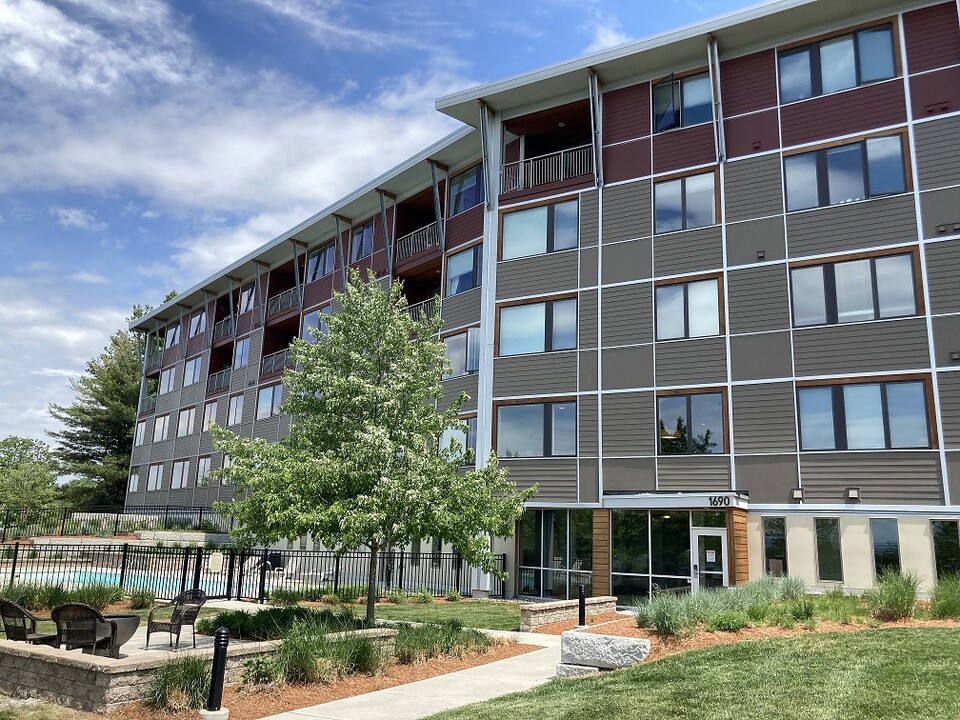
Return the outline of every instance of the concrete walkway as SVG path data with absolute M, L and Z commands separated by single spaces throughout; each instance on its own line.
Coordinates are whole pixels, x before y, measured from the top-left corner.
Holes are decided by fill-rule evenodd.
M 489 631 L 489 635 L 513 638 L 522 644 L 538 645 L 543 649 L 469 669 L 336 701 L 270 716 L 267 720 L 412 720 L 446 710 L 532 688 L 554 677 L 556 665 L 560 657 L 560 637 L 551 635 Z

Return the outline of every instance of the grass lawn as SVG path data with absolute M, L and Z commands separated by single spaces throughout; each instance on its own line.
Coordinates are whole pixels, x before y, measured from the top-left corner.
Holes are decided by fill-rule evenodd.
M 469 627 L 502 630 L 520 630 L 520 602 L 476 600 L 450 603 L 409 603 L 402 605 L 378 605 L 376 613 L 377 619 L 402 620 L 421 622 L 438 622 L 451 619 L 459 620 L 465 627 Z
M 716 646 L 677 654 L 649 664 L 591 678 L 551 682 L 539 688 L 433 716 L 434 720 L 499 720 L 504 717 L 572 720 L 681 718 L 692 720 L 758 720 L 762 719 L 867 720 L 960 718 L 960 689 L 955 678 L 960 657 L 960 640 L 955 629 L 926 628 L 865 630 L 853 633 L 813 634 Z
M 93 720 L 99 716 L 69 709 L 46 703 L 12 704 L 7 704 L 6 700 L 0 698 L 0 720 Z

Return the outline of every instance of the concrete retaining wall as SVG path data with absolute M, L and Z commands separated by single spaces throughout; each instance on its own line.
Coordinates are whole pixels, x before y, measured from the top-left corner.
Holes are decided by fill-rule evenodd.
M 543 625 L 578 619 L 579 600 L 566 600 L 552 602 L 524 604 L 520 606 L 521 616 L 521 631 L 528 632 Z M 586 617 L 616 611 L 616 598 L 612 596 L 599 596 L 586 599 Z

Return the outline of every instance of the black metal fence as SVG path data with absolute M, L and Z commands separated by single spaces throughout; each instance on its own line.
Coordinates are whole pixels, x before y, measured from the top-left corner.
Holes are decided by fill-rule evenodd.
M 130 533 L 136 530 L 190 530 L 217 533 L 227 533 L 233 528 L 233 520 L 207 507 L 157 506 L 130 506 L 125 508 L 89 508 L 9 509 L 1 510 L 0 542 L 36 536 L 91 536 L 108 537 Z
M 160 599 L 169 599 L 189 588 L 202 588 L 211 598 L 256 600 L 262 602 L 279 589 L 306 599 L 319 599 L 325 595 L 337 595 L 343 600 L 365 596 L 371 557 L 369 552 L 336 553 L 331 551 L 279 550 L 244 550 L 138 546 L 134 544 L 34 545 L 13 543 L 4 546 L 0 560 L 0 581 L 6 580 L 5 584 L 59 584 L 68 589 L 94 584 L 116 585 L 127 591 L 150 590 Z M 457 553 L 416 554 L 400 551 L 380 552 L 377 573 L 379 595 L 397 592 L 410 595 L 425 591 L 436 597 L 455 590 L 465 597 L 474 595 L 475 570 Z M 506 583 L 493 577 L 490 597 L 504 597 Z M 505 555 L 496 555 L 496 569 L 505 571 Z

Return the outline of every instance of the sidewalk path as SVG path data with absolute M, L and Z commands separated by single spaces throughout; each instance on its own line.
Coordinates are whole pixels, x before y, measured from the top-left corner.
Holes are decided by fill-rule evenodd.
M 554 677 L 560 654 L 560 636 L 528 633 L 489 632 L 490 635 L 514 638 L 521 643 L 541 646 L 543 649 L 469 669 L 336 701 L 270 716 L 267 720 L 413 720 L 445 710 L 532 688 Z

